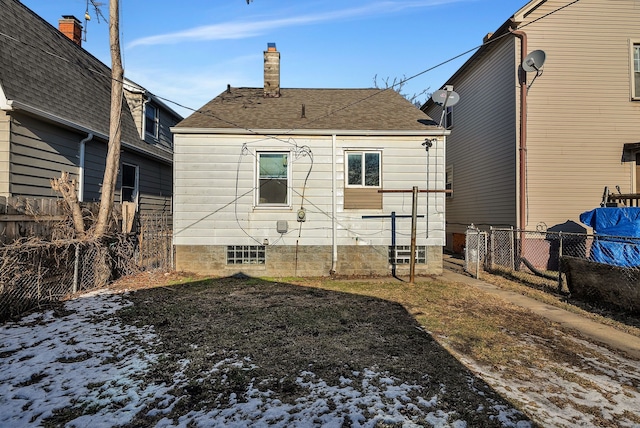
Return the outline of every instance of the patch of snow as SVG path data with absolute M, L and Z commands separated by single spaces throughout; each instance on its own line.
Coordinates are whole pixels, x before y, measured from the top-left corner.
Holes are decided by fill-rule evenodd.
M 174 420 L 167 417 L 185 397 L 171 395 L 174 388 L 188 385 L 190 380 L 186 374 L 191 362 L 181 359 L 169 385 L 144 382 L 144 375 L 161 356 L 161 344 L 151 327 L 137 327 L 125 324 L 115 315 L 118 310 L 131 305 L 124 294 L 114 294 L 103 290 L 90 293 L 64 303 L 68 313 L 58 317 L 54 311 L 32 314 L 19 321 L 0 326 L 0 426 L 27 427 L 41 424 L 61 410 L 75 409 L 78 416 L 65 426 L 101 428 L 130 423 L 139 412 L 161 418 L 156 427 L 243 427 L 247 426 L 282 427 L 321 425 L 325 427 L 372 427 L 380 423 L 414 427 L 423 420 L 437 427 L 466 428 L 468 423 L 437 407 L 447 393 L 445 384 L 433 396 L 422 396 L 422 386 L 412 384 L 371 367 L 356 371 L 340 378 L 338 385 L 331 385 L 308 370 L 300 372 L 295 382 L 302 393 L 294 402 L 285 403 L 264 387 L 268 383 L 249 384 L 242 393 L 229 395 L 229 401 L 219 408 L 200 410 L 192 409 Z M 584 406 L 597 408 L 603 418 L 614 417 L 619 426 L 635 426 L 623 413 L 637 408 L 640 398 L 640 363 L 624 359 L 599 347 L 596 352 L 606 359 L 585 356 L 581 367 L 560 366 L 532 372 L 530 379 L 503 379 L 498 371 L 480 367 L 469 361 L 464 362 L 497 391 L 519 402 L 544 426 L 593 425 L 593 416 L 581 412 Z M 230 370 L 251 370 L 257 368 L 247 357 L 226 353 L 195 381 L 225 383 Z M 516 409 L 495 402 L 491 409 L 502 426 L 524 428 L 531 426 Z M 569 381 L 571 377 L 582 379 L 580 383 Z M 473 376 L 468 381 L 473 389 Z M 559 408 L 560 399 L 567 401 Z

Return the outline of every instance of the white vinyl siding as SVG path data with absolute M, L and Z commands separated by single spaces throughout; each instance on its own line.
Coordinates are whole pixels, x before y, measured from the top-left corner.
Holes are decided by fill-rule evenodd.
M 9 153 L 10 143 L 9 144 L 11 127 L 10 117 L 4 112 L 0 111 L 0 197 L 9 196 L 9 173 L 10 157 Z
M 332 136 L 288 136 L 287 141 L 296 141 L 299 147 L 309 147 L 313 156 L 295 156 L 295 150 L 285 141 L 275 145 L 276 140 L 221 135 L 217 136 L 182 134 L 177 132 L 175 142 L 175 191 L 174 236 L 176 245 L 261 245 L 266 238 L 273 245 L 331 245 L 332 225 Z M 385 189 L 410 189 L 415 184 L 425 189 L 428 170 L 432 189 L 444 188 L 444 146 L 441 139 L 429 151 L 429 168 L 427 168 L 427 154 L 421 144 L 425 138 L 415 137 L 341 137 L 336 140 L 336 218 L 338 245 L 390 245 L 390 218 L 362 219 L 367 214 L 390 215 L 393 210 L 399 215 L 411 215 L 411 193 L 384 194 L 384 210 L 359 210 L 355 212 L 344 209 L 345 151 L 378 151 L 385 145 L 382 173 Z M 289 163 L 291 207 L 256 207 L 254 197 L 256 153 L 290 151 Z M 418 225 L 418 244 L 443 246 L 444 242 L 444 194 L 420 194 L 419 214 L 424 216 Z M 409 244 L 411 221 L 400 218 L 397 222 L 398 245 Z M 297 223 L 297 211 L 303 204 L 307 211 L 305 223 Z M 287 221 L 289 233 L 283 235 L 276 230 L 279 221 Z M 248 150 L 241 150 L 245 142 Z

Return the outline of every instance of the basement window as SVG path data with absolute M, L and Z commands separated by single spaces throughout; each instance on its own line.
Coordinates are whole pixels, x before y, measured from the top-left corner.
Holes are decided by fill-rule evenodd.
M 257 245 L 232 245 L 227 247 L 227 264 L 230 265 L 248 264 L 255 265 L 264 265 L 266 260 L 265 253 L 265 246 Z
M 411 264 L 410 263 L 411 246 L 389 246 L 389 263 L 395 265 Z M 426 258 L 427 246 L 416 246 L 416 256 L 415 260 L 416 264 L 426 264 Z

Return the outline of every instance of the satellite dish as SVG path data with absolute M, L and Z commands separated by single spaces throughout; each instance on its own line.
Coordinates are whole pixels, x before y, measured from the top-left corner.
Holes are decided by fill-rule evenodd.
M 546 55 L 544 51 L 540 50 L 535 50 L 527 55 L 524 59 L 522 63 L 522 67 L 524 71 L 529 72 L 533 72 L 540 73 L 546 59 Z
M 442 90 L 438 90 L 433 93 L 431 97 L 436 104 L 442 105 L 446 105 L 447 107 L 451 107 L 459 102 L 460 98 L 459 94 L 453 91 Z

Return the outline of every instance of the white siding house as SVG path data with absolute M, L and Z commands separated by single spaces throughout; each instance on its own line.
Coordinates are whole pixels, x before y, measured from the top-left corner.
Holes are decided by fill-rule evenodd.
M 407 273 L 411 240 L 413 186 L 433 193 L 419 193 L 417 201 L 417 273 L 440 273 L 442 269 L 442 247 L 444 243 L 444 144 L 447 133 L 426 115 L 394 91 L 373 89 L 281 89 L 279 83 L 279 53 L 272 45 L 265 53 L 265 88 L 229 88 L 197 112 L 174 127 L 174 239 L 177 269 L 221 276 L 242 272 L 260 276 L 386 275 Z M 400 260 L 394 260 L 394 243 L 400 250 Z M 403 190 L 409 193 L 383 193 L 391 190 Z M 427 151 L 424 144 L 427 139 L 433 144 Z

